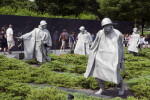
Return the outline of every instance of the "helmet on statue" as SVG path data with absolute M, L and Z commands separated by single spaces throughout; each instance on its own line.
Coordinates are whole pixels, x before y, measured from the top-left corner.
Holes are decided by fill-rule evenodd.
M 47 24 L 45 20 L 42 20 L 40 23 L 41 27 L 42 26 Z
M 112 21 L 108 18 L 104 18 L 101 23 L 102 27 L 109 24 L 113 24 Z
M 85 28 L 86 27 L 82 26 L 78 29 L 81 31 L 85 30 Z

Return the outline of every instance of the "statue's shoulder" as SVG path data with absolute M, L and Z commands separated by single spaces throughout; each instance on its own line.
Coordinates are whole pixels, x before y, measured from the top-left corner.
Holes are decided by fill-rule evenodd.
M 34 28 L 34 30 L 39 30 L 39 28 Z
M 141 35 L 137 34 L 138 37 L 141 37 L 139 36 Z
M 36 32 L 40 30 L 39 28 L 34 28 L 33 31 L 37 31 Z
M 104 34 L 104 30 L 99 30 L 97 34 L 98 36 L 102 36 L 100 35 Z
M 87 34 L 91 34 L 88 32 L 87 30 Z
M 114 28 L 115 33 L 120 37 L 122 36 L 122 34 L 119 30 L 115 29 Z
M 135 34 L 130 36 L 134 37 L 140 37 L 140 35 L 138 34 Z
M 115 29 L 114 30 L 118 35 L 122 35 L 122 34 L 119 30 Z
M 45 31 L 49 33 L 49 32 L 46 28 Z
M 80 33 L 77 35 L 80 36 L 82 34 Z
M 92 35 L 88 32 L 87 33 L 88 35 Z

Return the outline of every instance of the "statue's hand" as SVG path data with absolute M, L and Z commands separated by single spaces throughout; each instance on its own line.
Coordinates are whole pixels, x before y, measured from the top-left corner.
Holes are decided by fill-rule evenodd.
M 46 41 L 42 41 L 41 39 L 41 44 L 44 45 L 46 44 Z
M 15 37 L 15 39 L 17 39 L 19 41 L 23 39 L 24 38 L 19 37 Z
M 43 44 L 46 44 L 46 41 L 43 41 Z
M 122 59 L 120 65 L 122 70 L 124 74 L 126 74 L 125 69 L 125 59 Z
M 84 77 L 87 78 L 89 77 L 84 73 Z

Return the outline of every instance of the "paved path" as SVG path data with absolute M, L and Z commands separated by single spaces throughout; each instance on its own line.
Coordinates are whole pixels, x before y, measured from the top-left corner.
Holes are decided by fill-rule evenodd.
M 58 50 L 52 50 L 53 54 L 57 55 L 64 54 L 71 53 L 70 50 L 71 49 L 66 49 L 65 51 L 61 51 L 57 49 Z

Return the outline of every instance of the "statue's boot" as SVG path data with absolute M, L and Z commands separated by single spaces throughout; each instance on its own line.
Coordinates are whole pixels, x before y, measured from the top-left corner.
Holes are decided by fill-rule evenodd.
M 123 85 L 123 81 L 121 81 L 120 86 L 121 84 L 119 91 L 119 95 L 124 95 L 125 87 Z
M 100 88 L 95 94 L 101 95 L 105 90 L 105 81 L 101 80 L 97 78 L 96 79 L 96 80 L 98 83 L 100 87 Z

